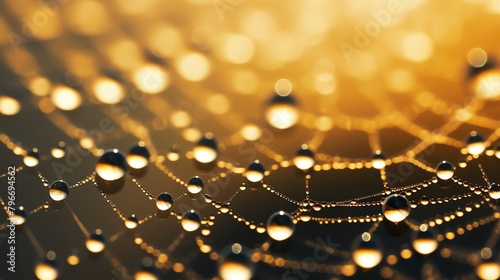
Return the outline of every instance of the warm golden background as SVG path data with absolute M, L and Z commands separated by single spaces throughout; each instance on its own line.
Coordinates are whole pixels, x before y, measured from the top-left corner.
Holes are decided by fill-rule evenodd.
M 30 150 L 36 147 L 41 157 L 39 165 L 20 170 L 16 177 L 17 201 L 29 212 L 51 199 L 37 174 L 41 173 L 50 183 L 60 178 L 72 185 L 94 172 L 97 160 L 104 150 L 116 148 L 124 153 L 142 140 L 152 155 L 146 174 L 132 174 L 155 197 L 164 190 L 177 197 L 186 192 L 182 182 L 197 174 L 211 187 L 204 191 L 218 201 L 228 200 L 246 180 L 240 173 L 254 160 L 260 160 L 270 172 L 264 180 L 290 200 L 305 200 L 305 173 L 292 166 L 296 151 L 304 144 L 316 152 L 316 165 L 312 168 L 309 186 L 311 201 L 339 202 L 384 191 L 384 172 L 390 189 L 425 182 L 434 176 L 436 164 L 445 159 L 455 165 L 457 177 L 487 187 L 478 166 L 479 162 L 491 181 L 498 181 L 500 122 L 500 70 L 495 59 L 500 56 L 500 2 L 495 0 L 430 1 L 406 0 L 351 1 L 147 0 L 65 0 L 29 1 L 0 0 L 0 141 L 0 174 L 6 173 L 9 165 L 23 166 Z M 17 271 L 14 276 L 1 266 L 0 279 L 35 279 L 34 269 L 39 251 L 55 251 L 59 265 L 59 279 L 130 279 L 148 256 L 158 268 L 160 279 L 213 279 L 218 277 L 218 260 L 196 241 L 199 236 L 217 253 L 236 242 L 247 247 L 255 262 L 254 279 L 336 279 L 351 276 L 357 279 L 377 278 L 426 279 L 474 279 L 485 254 L 484 247 L 491 247 L 494 270 L 499 270 L 497 206 L 487 193 L 413 209 L 409 217 L 418 222 L 449 218 L 468 202 L 482 207 L 436 227 L 441 239 L 439 248 L 429 256 L 421 256 L 412 249 L 412 229 L 393 228 L 385 222 L 373 233 L 382 240 L 384 256 L 379 266 L 367 271 L 353 265 L 350 255 L 353 238 L 371 229 L 374 223 L 319 224 L 317 220 L 299 221 L 291 239 L 282 244 L 221 212 L 200 198 L 193 200 L 185 196 L 175 202 L 172 211 L 179 214 L 192 207 L 204 217 L 216 216 L 210 234 L 185 233 L 174 216 L 164 220 L 155 217 L 129 231 L 91 181 L 72 190 L 65 203 L 38 210 L 27 218 L 26 224 L 17 228 Z M 298 206 L 256 184 L 248 184 L 247 190 L 238 192 L 231 204 L 231 210 L 258 226 L 276 211 L 296 212 Z M 124 215 L 134 214 L 141 219 L 157 211 L 153 202 L 139 190 L 127 174 L 123 188 L 108 196 Z M 193 160 L 193 147 L 206 132 L 218 139 L 218 162 L 209 166 Z M 68 204 L 87 230 L 102 229 L 108 239 L 105 254 L 95 256 L 85 250 L 85 236 L 76 224 Z M 351 217 L 381 214 L 381 206 L 325 208 L 311 212 L 313 217 Z M 435 184 L 407 198 L 418 203 L 422 195 L 437 199 L 467 193 L 466 189 L 453 182 L 439 186 Z M 308 258 L 314 258 L 314 245 L 318 238 L 337 244 L 321 267 L 308 272 Z M 474 130 L 485 138 L 478 146 L 488 149 L 481 155 L 470 155 L 465 139 Z M 383 172 L 372 168 L 371 156 L 379 150 L 388 158 Z M 66 145 L 66 158 L 54 159 L 50 152 L 62 140 Z M 272 101 L 272 97 L 297 101 L 285 106 Z M 136 245 L 138 236 L 158 252 Z M 0 239 L 1 254 L 7 251 L 6 239 Z M 68 260 L 68 256 L 78 257 L 78 264 Z M 6 191 L 1 187 L 0 195 L 5 202 Z

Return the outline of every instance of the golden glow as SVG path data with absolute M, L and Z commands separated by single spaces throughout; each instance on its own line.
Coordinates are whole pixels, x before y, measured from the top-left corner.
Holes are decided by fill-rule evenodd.
M 85 244 L 88 251 L 89 251 L 93 253 L 98 253 L 105 249 L 105 244 L 100 240 L 92 238 L 88 238 Z
M 134 280 L 158 280 L 159 278 L 157 276 L 150 272 L 146 270 L 140 270 L 136 272 L 134 276 Z
M 40 262 L 42 263 L 38 263 L 35 267 L 35 274 L 38 279 L 43 280 L 56 280 L 59 274 L 57 270 L 54 266 L 49 263 L 45 262 Z
M 252 277 L 252 271 L 246 266 L 243 264 L 229 261 L 227 262 L 222 263 L 219 269 L 219 273 L 222 279 L 225 280 L 250 280 Z
M 252 170 L 248 170 L 244 172 L 244 176 L 250 181 L 253 182 L 257 182 L 261 181 L 264 177 L 264 173 L 260 172 L 261 171 Z
M 341 266 L 341 273 L 345 276 L 349 277 L 354 275 L 356 273 L 357 269 L 355 265 L 351 263 L 349 263 Z
M 500 263 L 496 262 L 488 262 L 488 261 L 478 265 L 476 268 L 476 273 L 478 277 L 484 280 L 495 280 L 499 278 L 500 278 Z
M 97 163 L 96 167 L 96 171 L 99 176 L 105 180 L 112 181 L 122 178 L 125 174 L 125 170 L 123 170 L 123 168 L 109 164 L 101 163 Z
M 238 64 L 242 64 L 248 62 L 252 57 L 254 53 L 254 45 L 252 41 L 246 36 L 242 35 L 229 35 L 226 39 L 223 45 L 223 55 L 226 60 L 230 62 Z
M 500 70 L 496 69 L 490 69 L 492 70 L 487 70 L 481 73 L 475 78 L 472 86 L 475 93 L 479 98 L 486 100 L 498 100 L 500 97 Z
M 419 253 L 425 255 L 429 254 L 433 252 L 437 249 L 438 245 L 438 243 L 436 239 L 426 239 L 418 238 L 413 241 L 413 248 Z
M 422 62 L 428 60 L 433 54 L 434 49 L 433 48 L 433 43 L 431 39 L 427 34 L 423 33 L 411 33 L 404 36 L 401 47 L 401 53 L 402 57 L 412 62 Z
M 207 104 L 207 109 L 212 113 L 218 115 L 226 113 L 230 110 L 231 106 L 229 99 L 225 96 L 221 94 L 214 94 L 209 97 L 206 104 Z
M 487 61 L 487 54 L 483 49 L 479 48 L 474 48 L 470 50 L 467 56 L 468 61 L 470 65 L 477 68 L 485 65 Z
M 170 115 L 170 120 L 175 127 L 183 128 L 189 126 L 192 120 L 188 112 L 180 110 L 179 110 L 172 112 Z
M 203 163 L 209 163 L 214 161 L 217 157 L 217 152 L 212 148 L 204 146 L 196 146 L 193 150 L 194 157 L 198 162 Z
M 412 251 L 408 249 L 403 249 L 400 253 L 401 257 L 404 259 L 408 259 L 412 257 Z
M 62 85 L 57 85 L 53 90 L 51 94 L 52 101 L 56 107 L 62 110 L 69 111 L 76 109 L 80 106 L 82 102 L 82 98 L 79 92 L 69 87 Z
M 72 2 L 68 7 L 69 9 L 66 18 L 69 28 L 73 31 L 85 35 L 94 35 L 105 32 L 109 28 L 110 24 L 109 19 L 110 17 L 105 6 L 104 6 L 102 2 L 94 0 L 82 0 L 84 1 Z M 90 13 L 92 16 L 90 19 L 88 16 Z
M 259 78 L 256 73 L 250 70 L 235 70 L 233 74 L 232 81 L 232 86 L 235 91 L 240 94 L 247 95 L 254 93 L 258 89 L 259 85 Z
M 94 80 L 93 85 L 93 92 L 96 98 L 101 102 L 107 104 L 115 104 L 123 100 L 125 96 L 123 87 L 116 81 L 112 79 L 103 77 L 98 79 Z
M 30 155 L 26 155 L 25 157 L 24 155 L 23 162 L 24 164 L 29 167 L 34 167 L 38 165 L 40 160 L 35 157 Z
M 209 60 L 203 55 L 199 53 L 189 53 L 182 56 L 177 60 L 175 65 L 178 73 L 185 79 L 189 81 L 199 81 L 203 80 L 210 74 L 211 70 L 211 64 Z
M 76 255 L 72 255 L 68 256 L 67 260 L 68 264 L 72 265 L 73 266 L 78 265 L 79 261 L 79 257 Z
M 20 110 L 21 108 L 21 104 L 15 99 L 11 97 L 5 96 L 0 96 L 0 114 L 7 115 L 9 115 L 8 116 L 17 114 Z
M 294 157 L 293 162 L 296 167 L 302 170 L 307 170 L 313 166 L 315 162 L 314 158 L 313 158 L 306 156 L 299 155 Z
M 353 250 L 352 257 L 354 262 L 359 266 L 366 269 L 369 269 L 374 267 L 380 263 L 383 257 L 383 255 L 381 251 L 377 249 L 360 248 Z
M 52 84 L 47 78 L 39 76 L 29 80 L 28 85 L 29 90 L 35 95 L 38 96 L 47 96 L 50 92 L 51 86 L 52 88 Z
M 243 138 L 248 141 L 255 141 L 259 139 L 262 133 L 260 127 L 254 124 L 246 124 L 241 128 L 240 133 Z
M 141 155 L 134 154 L 131 154 L 127 155 L 126 159 L 129 166 L 135 169 L 141 169 L 145 167 L 146 167 L 149 162 L 149 159 Z
M 140 90 L 145 93 L 150 94 L 157 94 L 165 90 L 169 86 L 170 82 L 170 78 L 168 73 L 162 68 L 158 65 L 152 64 L 147 64 L 137 69 L 133 74 L 133 81 L 135 86 Z
M 275 92 L 281 96 L 285 96 L 289 95 L 292 91 L 293 88 L 291 83 L 289 80 L 285 79 L 281 79 L 277 81 L 275 85 Z

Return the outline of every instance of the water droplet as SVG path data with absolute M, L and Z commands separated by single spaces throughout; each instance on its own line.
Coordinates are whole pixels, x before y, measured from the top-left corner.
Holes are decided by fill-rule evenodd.
M 138 225 L 138 220 L 135 215 L 133 215 L 129 217 L 125 220 L 125 226 L 129 229 L 133 229 L 137 227 Z
M 55 255 L 54 252 L 50 251 L 45 257 L 36 264 L 34 272 L 37 278 L 41 280 L 54 280 L 58 278 L 59 274 L 57 263 L 55 259 Z
M 191 232 L 196 231 L 201 225 L 201 218 L 199 214 L 195 211 L 193 210 L 189 210 L 184 213 L 181 219 L 181 224 L 184 230 Z
M 373 168 L 377 169 L 381 169 L 385 167 L 386 165 L 386 157 L 381 151 L 377 151 L 373 154 L 372 159 L 372 161 L 371 161 Z
M 491 198 L 496 199 L 496 200 L 500 198 L 500 186 L 496 183 L 492 183 L 489 188 L 488 193 Z
M 266 232 L 266 228 L 263 223 L 261 223 L 257 225 L 256 230 L 257 232 L 261 234 Z
M 115 149 L 113 150 L 109 150 L 104 152 L 99 159 L 96 166 L 96 173 L 103 179 L 107 181 L 113 181 L 117 180 L 121 178 L 125 175 L 127 169 L 126 160 L 122 153 Z
M 174 146 L 172 146 L 170 150 L 167 154 L 167 159 L 173 162 L 174 162 L 180 159 L 180 153 L 178 148 L 175 144 Z
M 200 177 L 196 176 L 195 176 L 191 178 L 190 179 L 187 186 L 187 188 L 188 192 L 192 194 L 196 194 L 200 193 L 203 189 L 204 185 L 203 181 Z
M 471 212 L 473 209 L 471 204 L 469 203 L 465 205 L 465 211 L 467 212 Z
M 131 168 L 136 169 L 141 169 L 146 167 L 149 162 L 150 154 L 148 150 L 145 146 L 143 142 L 141 142 L 131 148 L 126 158 L 128 164 Z
M 150 263 L 152 262 L 149 258 L 145 258 L 150 261 L 144 261 L 143 259 L 143 264 L 141 268 L 134 274 L 134 280 L 157 280 L 159 279 L 157 275 L 157 269 Z
M 409 215 L 411 208 L 409 202 L 406 197 L 399 195 L 395 194 L 386 198 L 383 204 L 383 213 L 386 219 L 392 222 L 397 223 L 402 221 Z
M 363 268 L 368 269 L 372 268 L 376 266 L 382 261 L 383 255 L 381 248 L 380 241 L 375 236 L 371 235 L 369 239 L 366 241 L 359 237 L 356 238 L 353 243 L 353 247 L 352 258 L 355 263 L 359 266 Z
M 93 253 L 98 253 L 105 249 L 105 239 L 103 235 L 102 234 L 101 230 L 97 229 L 94 233 L 93 232 L 87 240 L 85 245 L 88 250 L 89 251 Z
M 55 147 L 51 149 L 51 155 L 55 158 L 60 159 L 58 158 L 62 158 L 65 156 L 66 152 L 65 146 L 65 142 L 61 141 L 55 146 Z
M 413 243 L 412 243 L 414 250 L 423 255 L 427 255 L 430 254 L 436 250 L 438 246 L 438 242 L 436 238 L 436 234 L 432 228 L 425 228 L 424 227 L 425 231 L 421 228 L 419 231 L 415 231 L 413 235 Z
M 249 181 L 253 182 L 257 182 L 261 181 L 264 177 L 265 169 L 262 164 L 258 161 L 255 161 L 249 165 L 247 169 L 244 173 L 244 175 Z
M 315 162 L 315 157 L 314 152 L 309 149 L 307 145 L 303 144 L 301 147 L 297 152 L 296 155 L 293 160 L 293 164 L 298 168 L 302 170 L 307 170 L 313 166 Z
M 500 263 L 496 261 L 490 260 L 488 261 L 483 262 L 476 267 L 476 273 L 480 279 L 496 279 L 500 278 Z
M 65 181 L 61 180 L 57 180 L 52 183 L 49 188 L 49 196 L 55 201 L 61 201 L 65 199 L 69 194 L 69 187 L 67 183 Z
M 253 273 L 253 263 L 250 258 L 248 251 L 243 247 L 237 243 L 223 249 L 220 255 L 222 256 L 222 261 L 219 267 L 219 273 L 220 277 L 224 280 L 251 280 Z
M 425 195 L 421 197 L 420 202 L 423 206 L 424 204 L 424 206 L 429 204 L 430 200 L 427 196 L 426 197 Z
M 194 147 L 193 151 L 193 155 L 196 160 L 201 163 L 208 163 L 212 162 L 217 158 L 218 154 L 218 148 L 217 141 L 213 137 L 211 133 L 208 133 L 200 139 L 195 147 Z
M 436 168 L 436 174 L 439 178 L 443 180 L 447 180 L 453 177 L 455 168 L 454 167 L 450 162 L 446 161 L 443 161 L 439 163 Z
M 225 203 L 225 204 L 222 205 L 220 209 L 220 212 L 223 213 L 228 213 L 230 211 L 230 207 L 229 205 Z
M 172 195 L 166 192 L 162 192 L 164 193 L 159 194 L 157 198 L 156 199 L 156 205 L 159 210 L 164 211 L 168 210 L 172 207 L 173 203 L 173 199 Z
M 10 222 L 16 226 L 24 224 L 26 220 L 26 212 L 22 206 L 19 207 L 14 209 L 13 213 L 9 218 Z
M 485 140 L 483 136 L 479 134 L 475 131 L 472 131 L 466 140 L 466 149 L 469 154 L 474 155 L 478 155 L 482 153 L 486 148 Z
M 298 122 L 299 118 L 299 113 L 296 106 L 296 102 L 295 98 L 291 95 L 282 96 L 276 93 L 268 103 L 265 116 L 268 123 L 272 126 L 278 129 L 285 129 L 289 128 L 293 126 Z
M 299 219 L 303 222 L 307 222 L 311 220 L 312 217 L 310 212 L 309 211 L 305 211 L 301 213 L 300 214 Z
M 250 123 L 243 126 L 240 131 L 241 136 L 247 141 L 255 141 L 259 139 L 261 137 L 262 133 L 260 127 L 255 124 L 251 123 Z
M 292 236 L 295 228 L 295 224 L 293 222 L 293 218 L 290 214 L 283 211 L 279 211 L 271 215 L 267 223 L 267 232 L 271 238 L 278 241 L 282 241 L 287 239 Z
M 38 165 L 40 160 L 40 156 L 37 149 L 33 149 L 33 150 L 28 151 L 26 155 L 24 156 L 23 161 L 26 166 L 30 167 L 34 167 Z

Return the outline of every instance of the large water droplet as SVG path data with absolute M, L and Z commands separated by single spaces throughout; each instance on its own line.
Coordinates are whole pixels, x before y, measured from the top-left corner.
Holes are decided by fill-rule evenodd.
M 313 166 L 315 162 L 315 157 L 314 152 L 309 149 L 307 145 L 304 144 L 297 152 L 296 155 L 293 160 L 294 165 L 298 168 L 302 170 L 307 170 Z
M 171 208 L 173 204 L 173 199 L 172 195 L 166 192 L 162 192 L 164 193 L 159 194 L 157 198 L 156 199 L 156 205 L 159 210 L 164 211 L 165 211 Z
M 222 261 L 219 267 L 219 273 L 220 277 L 224 280 L 251 280 L 253 273 L 253 264 L 248 253 L 246 249 L 239 244 L 235 243 L 229 248 L 225 248 L 221 253 Z
M 482 153 L 486 148 L 486 145 L 484 137 L 476 132 L 477 131 L 472 131 L 466 140 L 466 149 L 469 154 L 474 155 L 478 155 Z
M 203 189 L 204 185 L 203 181 L 200 177 L 196 176 L 195 176 L 191 178 L 190 179 L 187 186 L 187 188 L 188 192 L 192 194 L 196 194 L 200 193 Z
M 244 173 L 244 175 L 249 181 L 253 182 L 257 182 L 261 181 L 264 177 L 265 170 L 263 166 L 259 161 L 255 161 L 249 165 L 247 169 Z
M 436 174 L 440 179 L 444 180 L 448 180 L 452 178 L 454 174 L 455 169 L 453 165 L 449 162 L 447 161 L 443 161 L 439 163 L 436 168 Z
M 386 156 L 380 151 L 378 151 L 373 154 L 371 164 L 372 162 L 372 167 L 376 169 L 381 169 L 385 167 L 386 165 Z
M 127 169 L 126 160 L 122 153 L 115 149 L 113 150 L 109 150 L 104 152 L 99 159 L 96 166 L 96 173 L 103 179 L 107 181 L 112 181 L 117 180 L 121 178 L 125 175 Z
M 98 229 L 93 233 L 91 234 L 87 240 L 85 245 L 88 250 L 89 251 L 93 253 L 98 253 L 104 250 L 105 246 L 105 239 L 103 235 L 102 236 L 102 231 Z
M 286 240 L 291 237 L 293 233 L 295 228 L 295 224 L 293 222 L 293 218 L 290 214 L 283 211 L 279 211 L 271 215 L 267 223 L 267 231 L 270 237 L 275 240 L 280 241 Z
M 492 183 L 488 191 L 489 196 L 494 199 L 500 199 L 500 185 L 499 185 L 496 183 Z
M 24 156 L 23 161 L 26 166 L 30 167 L 34 167 L 38 165 L 40 160 L 40 156 L 37 149 L 33 149 L 33 150 L 28 151 L 26 155 Z
M 59 274 L 58 267 L 57 263 L 55 259 L 55 254 L 53 251 L 49 251 L 45 257 L 36 264 L 34 272 L 37 278 L 41 280 L 56 280 Z
M 403 196 L 395 194 L 386 198 L 383 204 L 383 214 L 385 218 L 392 222 L 397 223 L 402 221 L 409 215 L 411 208 L 409 201 Z
M 296 106 L 296 101 L 290 93 L 290 95 L 282 96 L 276 93 L 268 103 L 265 116 L 268 123 L 272 126 L 278 129 L 285 129 L 289 128 L 293 126 L 298 122 L 299 118 L 299 113 Z
M 423 255 L 427 255 L 430 254 L 436 250 L 438 246 L 438 242 L 436 236 L 436 235 L 433 229 L 424 227 L 425 231 L 421 228 L 419 231 L 415 231 L 413 235 L 413 243 L 412 243 L 414 250 Z
M 218 148 L 217 141 L 213 137 L 211 133 L 208 133 L 200 139 L 195 147 L 194 146 L 193 153 L 194 157 L 198 162 L 203 163 L 208 163 L 212 162 L 217 158 L 218 154 Z
M 61 201 L 65 199 L 69 194 L 69 188 L 68 184 L 65 181 L 61 180 L 57 180 L 50 185 L 49 190 L 49 194 L 51 198 L 55 201 Z
M 372 268 L 378 265 L 381 261 L 383 257 L 382 248 L 378 239 L 374 236 L 370 234 L 370 237 L 364 236 L 364 240 L 362 237 L 358 237 L 354 240 L 353 245 L 352 258 L 355 263 L 359 266 L 363 268 L 368 269 Z
M 145 167 L 146 167 L 149 162 L 150 154 L 148 150 L 145 146 L 143 142 L 141 142 L 131 148 L 126 158 L 128 165 L 134 169 L 141 169 Z
M 184 230 L 188 231 L 189 232 L 196 231 L 201 225 L 201 218 L 199 214 L 195 211 L 194 210 L 190 210 L 186 212 L 182 216 L 181 220 L 181 224 Z

